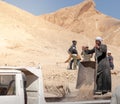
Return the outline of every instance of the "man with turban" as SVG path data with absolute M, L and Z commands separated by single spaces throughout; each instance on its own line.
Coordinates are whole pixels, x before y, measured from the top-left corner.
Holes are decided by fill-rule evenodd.
M 87 54 L 91 54 L 95 53 L 96 69 L 96 78 L 95 76 L 96 80 L 95 79 L 96 83 L 95 92 L 96 96 L 98 94 L 104 94 L 108 92 L 111 92 L 111 78 L 110 67 L 109 62 L 107 56 L 107 46 L 104 44 L 102 44 L 102 38 L 100 37 L 96 37 L 95 41 L 95 45 L 93 49 L 89 50 L 86 51 Z

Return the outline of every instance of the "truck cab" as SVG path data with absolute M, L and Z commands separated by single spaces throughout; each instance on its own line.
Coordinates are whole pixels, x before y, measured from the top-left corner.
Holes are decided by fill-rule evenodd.
M 43 88 L 43 82 L 41 70 L 31 67 L 0 67 L 0 104 L 45 104 Z

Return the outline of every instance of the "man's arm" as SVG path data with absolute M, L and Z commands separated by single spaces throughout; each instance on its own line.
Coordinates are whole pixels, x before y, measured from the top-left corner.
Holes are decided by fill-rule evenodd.
M 85 53 L 90 54 L 96 53 L 95 52 L 95 46 L 93 49 L 89 50 L 85 50 Z

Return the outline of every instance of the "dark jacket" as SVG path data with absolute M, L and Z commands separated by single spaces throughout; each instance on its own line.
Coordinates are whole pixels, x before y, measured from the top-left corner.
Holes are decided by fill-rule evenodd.
M 68 49 L 68 53 L 73 54 L 78 54 L 77 50 L 75 45 L 73 45 Z

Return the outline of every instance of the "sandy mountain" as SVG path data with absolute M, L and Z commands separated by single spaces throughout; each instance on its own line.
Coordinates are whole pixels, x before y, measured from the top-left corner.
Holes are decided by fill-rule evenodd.
M 56 24 L 65 28 L 66 29 L 70 30 L 70 31 L 74 32 L 87 36 L 91 38 L 95 38 L 97 36 L 103 36 L 107 42 L 108 39 L 109 40 L 111 40 L 111 43 L 109 41 L 110 45 L 112 42 L 112 44 L 116 45 L 120 45 L 120 41 L 114 38 L 113 39 L 110 37 L 120 37 L 119 26 L 120 28 L 120 20 L 118 20 L 103 14 L 97 10 L 96 10 L 94 1 L 92 0 L 86 0 L 81 3 L 77 5 L 71 7 L 67 7 L 59 10 L 55 12 L 50 14 L 42 15 L 41 17 L 48 21 L 49 21 L 54 24 Z
M 28 66 L 31 62 L 32 63 L 36 64 L 40 62 L 41 63 L 48 63 L 52 61 L 49 61 L 53 59 L 57 61 L 62 60 L 63 62 L 67 56 L 67 47 L 68 49 L 71 43 L 71 40 L 76 39 L 78 42 L 78 46 L 80 53 L 81 51 L 81 47 L 83 44 L 88 45 L 94 44 L 93 40 L 98 33 L 104 37 L 105 37 L 105 42 L 110 43 L 110 47 L 113 47 L 117 50 L 116 46 L 120 44 L 118 37 L 120 36 L 119 33 L 119 20 L 109 17 L 99 12 L 95 9 L 95 5 L 93 1 L 89 0 L 87 0 L 82 3 L 72 7 L 65 8 L 54 13 L 46 15 L 40 16 L 35 16 L 31 14 L 17 8 L 11 5 L 4 2 L 0 1 L 0 26 L 1 30 L 0 33 L 1 39 L 0 37 L 1 57 L 2 55 L 8 58 L 2 58 L 5 60 L 10 58 L 15 57 L 14 63 L 11 61 L 9 62 L 17 64 L 18 61 L 20 65 L 21 64 L 26 63 Z M 2 65 L 6 63 L 7 63 L 8 59 L 7 61 L 1 61 Z M 23 60 L 23 57 L 27 57 L 26 60 Z M 31 54 L 36 56 L 32 58 Z M 99 23 L 96 23 L 96 19 L 97 21 Z M 110 49 L 114 51 L 115 49 Z M 13 52 L 12 54 L 9 52 Z M 47 59 L 48 58 L 50 58 L 50 60 Z M 105 35 L 108 34 L 110 35 Z
M 73 39 L 77 39 L 79 41 L 79 37 L 83 37 L 83 40 L 79 42 L 81 43 L 81 44 L 85 43 L 85 36 L 68 31 L 61 27 L 53 24 L 40 18 L 17 8 L 11 5 L 4 2 L 0 1 L 0 30 L 1 28 L 0 35 L 0 48 L 1 48 L 0 52 L 1 60 L 3 61 L 0 61 L 1 65 L 7 64 L 12 65 L 35 65 L 39 63 L 43 64 L 44 63 L 48 64 L 52 63 L 52 60 L 55 59 L 55 60 L 59 61 L 59 59 L 65 60 L 67 56 L 65 57 L 63 56 L 67 54 L 67 52 L 66 48 L 68 48 L 71 43 L 72 38 Z M 53 62 L 53 63 L 57 63 L 55 62 L 57 61 Z

